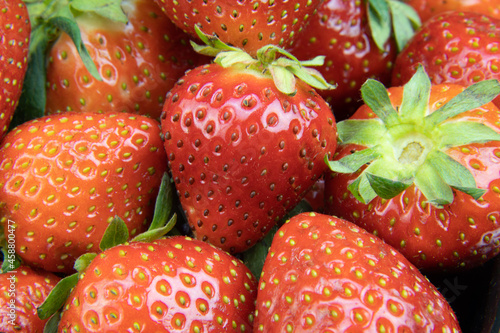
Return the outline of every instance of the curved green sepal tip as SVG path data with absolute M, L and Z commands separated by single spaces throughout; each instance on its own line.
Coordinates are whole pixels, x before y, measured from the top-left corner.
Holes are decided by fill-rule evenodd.
M 77 284 L 79 277 L 79 273 L 75 273 L 60 280 L 57 285 L 53 288 L 41 306 L 37 308 L 37 313 L 39 318 L 43 320 L 50 318 L 54 314 L 60 309 L 62 308 L 68 297 L 73 287 Z

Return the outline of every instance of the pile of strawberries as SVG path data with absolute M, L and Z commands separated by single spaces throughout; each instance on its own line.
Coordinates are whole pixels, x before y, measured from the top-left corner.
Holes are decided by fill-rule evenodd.
M 461 321 L 439 289 L 426 278 L 428 274 L 472 272 L 490 262 L 500 251 L 500 1 L 364 0 L 226 1 L 204 0 L 101 0 L 38 1 L 0 0 L 0 246 L 3 257 L 0 278 L 0 332 L 461 332 Z

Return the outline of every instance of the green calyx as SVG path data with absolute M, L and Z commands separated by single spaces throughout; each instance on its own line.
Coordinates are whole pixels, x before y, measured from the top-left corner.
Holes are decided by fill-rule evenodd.
M 384 50 L 384 45 L 392 35 L 395 39 L 398 51 L 401 51 L 414 34 L 416 29 L 421 26 L 421 21 L 417 12 L 409 5 L 399 0 L 368 0 L 368 22 L 372 33 L 372 37 L 380 50 Z
M 296 92 L 296 77 L 313 87 L 319 89 L 334 89 L 335 87 L 327 82 L 322 76 L 320 72 L 308 66 L 322 66 L 324 62 L 324 56 L 319 56 L 311 60 L 305 61 L 300 61 L 290 53 L 285 50 L 274 45 L 267 45 L 258 50 L 255 58 L 251 56 L 241 49 L 226 44 L 214 36 L 204 34 L 198 26 L 194 26 L 198 36 L 205 45 L 201 45 L 191 42 L 192 47 L 199 53 L 209 56 L 215 57 L 214 62 L 226 68 L 233 66 L 242 66 L 247 69 L 256 71 L 264 75 L 268 75 L 272 77 L 278 90 L 288 95 L 294 95 Z
M 367 80 L 360 90 L 366 105 L 376 114 L 378 118 L 363 120 L 346 120 L 338 123 L 338 135 L 342 144 L 352 143 L 368 147 L 335 161 L 329 161 L 325 158 L 332 171 L 340 173 L 355 173 L 363 166 L 368 165 L 348 188 L 359 201 L 367 203 L 379 196 L 385 199 L 393 198 L 412 184 L 416 185 L 430 203 L 438 207 L 452 203 L 454 198 L 453 189 L 461 191 L 478 200 L 486 191 L 477 187 L 474 177 L 467 168 L 443 152 L 447 148 L 473 143 L 483 143 L 491 141 L 500 141 L 500 134 L 482 123 L 462 120 L 452 120 L 454 116 L 479 107 L 493 100 L 500 92 L 500 84 L 498 80 L 489 80 L 480 82 L 469 87 L 433 112 L 429 114 L 429 103 L 431 83 L 421 65 L 414 76 L 404 87 L 402 105 L 396 110 L 392 104 L 386 89 L 381 83 L 371 79 Z

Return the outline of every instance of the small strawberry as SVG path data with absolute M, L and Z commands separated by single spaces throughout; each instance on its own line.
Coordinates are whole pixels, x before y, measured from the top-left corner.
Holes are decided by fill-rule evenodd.
M 0 140 L 4 135 L 8 129 L 19 100 L 21 93 L 28 62 L 28 51 L 30 39 L 31 26 L 26 5 L 20 0 L 0 0 L 0 96 Z
M 215 63 L 197 68 L 186 74 L 168 94 L 161 122 L 170 169 L 181 203 L 196 237 L 233 253 L 242 252 L 253 245 L 268 232 L 275 223 L 297 204 L 326 169 L 323 160 L 325 155 L 332 156 L 336 146 L 336 129 L 335 118 L 325 101 L 304 81 L 295 79 L 292 72 L 314 84 L 327 86 L 312 69 L 307 69 L 291 58 L 285 57 L 274 58 L 281 53 L 293 57 L 284 51 L 272 46 L 259 50 L 260 59 L 255 59 L 238 49 L 223 45 L 227 50 L 219 53 Z
M 398 56 L 395 63 L 391 85 L 396 86 L 406 83 L 416 71 L 419 64 L 423 65 L 433 84 L 450 83 L 468 86 L 479 81 L 489 79 L 500 79 L 500 20 L 476 13 L 468 12 L 455 12 L 451 11 L 435 17 L 427 21 L 409 42 L 406 47 Z M 493 102 L 500 107 L 500 97 Z
M 216 36 L 225 43 L 241 48 L 253 55 L 262 47 L 269 44 L 287 48 L 291 45 L 296 37 L 306 25 L 308 21 L 322 0 L 296 0 L 292 1 L 282 0 L 263 1 L 253 0 L 232 1 L 200 0 L 155 0 L 169 18 L 179 27 L 194 37 L 198 37 L 194 27 L 198 26 L 204 33 Z
M 472 1 L 456 0 L 403 0 L 415 9 L 423 22 L 428 21 L 431 17 L 442 14 L 447 11 L 467 11 L 474 12 L 500 19 L 500 0 L 476 0 Z
M 117 215 L 125 220 L 133 235 L 145 229 L 152 216 L 154 199 L 167 166 L 166 157 L 160 135 L 159 123 L 147 117 L 123 113 L 111 114 L 85 113 L 68 113 L 60 115 L 47 116 L 22 124 L 11 131 L 4 139 L 0 148 L 0 219 L 7 235 L 9 231 L 8 219 L 15 221 L 16 251 L 27 264 L 35 265 L 54 272 L 71 272 L 76 258 L 82 254 L 95 249 L 109 222 Z
M 27 266 L 21 266 L 14 270 L 0 274 L 0 331 L 6 333 L 16 333 L 20 332 L 27 333 L 43 333 L 46 320 L 40 319 L 37 314 L 37 308 L 42 305 L 46 298 L 54 287 L 59 282 L 60 278 L 51 273 L 33 269 Z
M 500 252 L 499 179 L 500 161 L 500 111 L 494 104 L 489 102 L 500 93 L 500 84 L 497 80 L 483 81 L 468 88 L 451 84 L 431 85 L 430 80 L 420 66 L 417 72 L 405 86 L 386 89 L 378 82 L 370 80 L 363 86 L 362 92 L 365 103 L 351 118 L 338 124 L 340 144 L 335 159 L 329 163 L 334 173 L 326 177 L 325 190 L 326 203 L 325 212 L 349 220 L 377 235 L 402 253 L 418 267 L 427 270 L 463 270 L 480 265 Z
M 373 78 L 389 85 L 391 77 L 392 67 L 398 52 L 412 35 L 414 30 L 420 23 L 418 16 L 412 8 L 398 1 L 372 0 L 367 1 L 351 0 L 326 0 L 320 6 L 317 11 L 310 19 L 310 23 L 298 37 L 290 50 L 298 59 L 310 59 L 319 55 L 325 56 L 324 66 L 317 68 L 329 83 L 338 85 L 335 90 L 320 90 L 319 94 L 330 104 L 337 120 L 347 119 L 362 103 L 359 91 L 362 84 L 369 78 Z
M 303 213 L 292 218 L 278 230 L 273 240 L 260 277 L 256 306 L 254 332 L 405 332 L 460 332 L 460 327 L 450 306 L 438 291 L 406 258 L 379 239 L 353 224 L 335 217 L 313 213 Z
M 176 27 L 162 12 L 154 2 L 145 0 L 111 0 L 104 6 L 78 1 L 57 0 L 45 5 L 38 3 L 28 5 L 31 16 L 35 18 L 37 23 L 34 34 L 35 40 L 54 39 L 51 43 L 36 42 L 31 51 L 32 56 L 38 60 L 30 64 L 35 72 L 36 65 L 43 65 L 38 70 L 36 83 L 45 82 L 45 95 L 40 93 L 41 87 L 31 87 L 34 96 L 28 96 L 37 102 L 38 114 L 54 114 L 68 111 L 83 112 L 124 112 L 148 115 L 154 118 L 159 118 L 164 101 L 165 92 L 170 90 L 179 77 L 188 69 L 206 62 L 208 58 L 202 57 L 193 50 L 188 42 L 189 36 Z M 28 114 L 33 110 L 22 110 Z
M 57 286 L 38 311 L 39 317 L 59 316 L 57 309 L 66 300 L 59 323 L 58 332 L 168 332 L 178 331 L 189 332 L 226 332 L 230 330 L 245 332 L 252 332 L 257 286 L 257 281 L 250 271 L 242 262 L 221 250 L 201 241 L 182 236 L 175 236 L 149 242 L 135 242 L 112 246 L 97 256 L 78 273 L 69 276 L 64 283 Z

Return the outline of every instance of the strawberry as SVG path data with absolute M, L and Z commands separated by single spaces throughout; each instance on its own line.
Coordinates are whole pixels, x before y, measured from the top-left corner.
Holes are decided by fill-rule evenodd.
M 492 17 L 500 19 L 500 1 L 496 0 L 476 0 L 472 1 L 456 0 L 403 0 L 409 5 L 413 7 L 418 13 L 422 21 L 424 22 L 434 16 L 442 14 L 447 11 L 469 11 L 483 14 Z
M 0 139 L 4 136 L 8 129 L 19 100 L 21 93 L 28 62 L 27 58 L 30 39 L 31 26 L 26 7 L 21 0 L 0 0 L 0 69 Z
M 19 332 L 30 333 L 43 332 L 44 327 L 47 320 L 40 319 L 37 314 L 37 309 L 45 300 L 49 293 L 55 286 L 59 282 L 60 278 L 53 274 L 43 271 L 33 269 L 27 266 L 21 266 L 14 270 L 0 274 L 0 331 L 6 333 L 15 333 Z
M 6 219 L 15 221 L 16 251 L 27 264 L 39 266 L 49 271 L 67 273 L 73 271 L 73 264 L 76 258 L 85 252 L 94 251 L 109 222 L 117 215 L 125 220 L 133 236 L 145 229 L 150 221 L 154 208 L 153 203 L 167 164 L 158 122 L 144 116 L 122 113 L 112 114 L 80 113 L 73 112 L 36 119 L 18 126 L 5 137 L 0 148 L 0 217 L 7 236 L 10 226 Z
M 80 275 L 76 284 L 63 307 L 58 332 L 126 332 L 130 331 L 153 332 L 170 332 L 178 330 L 188 332 L 226 332 L 232 330 L 251 333 L 252 329 L 257 289 L 257 282 L 247 267 L 240 261 L 223 251 L 201 241 L 181 236 L 174 236 L 150 242 L 134 242 L 109 248 L 96 257 Z M 47 304 L 38 311 L 43 316 Z
M 362 104 L 359 92 L 361 85 L 369 78 L 374 78 L 385 84 L 389 84 L 391 79 L 392 67 L 398 52 L 412 35 L 414 30 L 420 23 L 418 16 L 412 8 L 398 1 L 372 0 L 368 1 L 350 0 L 328 0 L 323 2 L 311 19 L 309 24 L 297 38 L 290 51 L 299 59 L 309 59 L 319 55 L 325 55 L 325 64 L 318 69 L 329 83 L 338 85 L 336 89 L 319 91 L 320 95 L 326 99 L 335 114 L 337 120 L 347 119 Z M 395 32 L 391 38 L 391 31 Z
M 450 306 L 434 286 L 403 256 L 381 240 L 353 224 L 335 217 L 314 213 L 303 213 L 292 218 L 279 229 L 273 240 L 260 277 L 256 306 L 254 332 L 405 332 L 460 332 L 460 327 Z
M 225 43 L 240 48 L 253 55 L 262 47 L 269 44 L 275 45 L 285 48 L 289 47 L 305 26 L 322 0 L 296 0 L 292 1 L 280 0 L 265 1 L 249 0 L 238 1 L 192 0 L 155 0 L 165 14 L 179 27 L 194 37 L 198 37 L 194 27 L 198 26 L 204 33 L 216 36 Z
M 365 103 L 350 119 L 338 123 L 340 144 L 335 159 L 329 163 L 333 173 L 327 177 L 325 184 L 325 212 L 351 221 L 379 236 L 402 253 L 416 266 L 427 271 L 464 270 L 480 265 L 500 252 L 500 225 L 498 213 L 500 202 L 498 194 L 500 160 L 497 155 L 500 148 L 499 109 L 490 101 L 500 93 L 500 83 L 495 80 L 480 82 L 466 89 L 462 86 L 450 84 L 431 85 L 430 79 L 420 66 L 417 72 L 405 86 L 386 89 L 376 81 L 370 80 L 361 88 Z
M 433 84 L 448 83 L 460 84 L 467 86 L 482 80 L 500 78 L 499 42 L 500 36 L 500 20 L 491 18 L 477 13 L 467 12 L 448 12 L 428 20 L 414 36 L 403 51 L 397 57 L 394 68 L 392 82 L 394 86 L 401 85 L 408 81 L 415 72 L 420 63 L 424 66 Z M 500 107 L 500 97 L 493 102 Z
M 300 65 L 297 61 L 285 56 L 272 60 L 280 53 L 291 55 L 273 46 L 266 47 L 258 52 L 261 58 L 255 59 L 237 49 L 225 45 L 227 51 L 219 53 L 213 64 L 198 67 L 186 74 L 168 94 L 161 122 L 170 169 L 183 208 L 196 238 L 201 239 L 232 253 L 241 252 L 249 248 L 265 235 L 275 223 L 297 204 L 327 168 L 322 161 L 325 155 L 331 156 L 336 149 L 336 126 L 334 117 L 325 101 L 304 81 L 295 79 L 290 70 L 313 83 L 317 83 L 317 73 Z
M 33 115 L 52 114 L 69 111 L 82 112 L 124 112 L 148 115 L 158 119 L 164 102 L 164 95 L 187 69 L 206 62 L 208 58 L 200 56 L 188 44 L 189 36 L 185 34 L 166 18 L 155 3 L 145 0 L 113 0 L 106 6 L 98 6 L 91 3 L 86 5 L 81 1 L 67 1 L 59 0 L 46 5 L 33 4 L 29 7 L 31 15 L 36 18 L 38 23 L 35 33 L 37 40 L 46 38 L 55 39 L 51 44 L 37 43 L 30 52 L 35 56 L 39 55 L 41 59 L 30 64 L 34 68 L 41 64 L 45 67 L 37 70 L 46 73 L 46 77 L 38 73 L 36 84 L 43 79 L 46 96 L 38 96 L 42 87 L 32 87 L 34 96 L 29 96 L 42 106 L 42 110 Z M 59 33 L 53 36 L 53 28 L 58 28 Z M 34 113 L 32 109 L 27 108 L 26 113 Z

